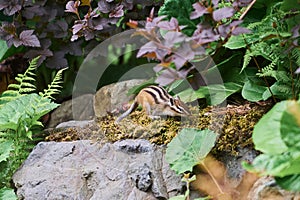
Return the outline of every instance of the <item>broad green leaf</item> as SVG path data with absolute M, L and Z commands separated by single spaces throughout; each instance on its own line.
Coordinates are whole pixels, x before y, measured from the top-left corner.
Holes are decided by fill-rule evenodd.
M 231 36 L 228 41 L 229 42 L 226 42 L 224 46 L 227 48 L 232 49 L 238 49 L 246 47 L 246 44 L 244 38 L 242 34 L 235 36 Z
M 242 87 L 242 85 L 237 83 L 231 82 L 226 82 L 228 83 L 220 84 L 214 84 L 206 86 L 201 87 L 200 89 L 196 91 L 196 95 L 200 97 L 202 96 L 206 96 L 207 99 L 209 104 L 212 105 L 216 105 L 221 103 L 226 100 L 229 96 L 239 91 Z
M 281 137 L 281 131 L 280 133 L 281 123 L 280 123 L 283 113 L 283 111 L 285 111 L 287 107 L 287 101 L 284 101 L 277 103 L 270 111 L 263 116 L 255 126 L 253 131 L 253 135 L 252 137 L 255 147 L 255 149 L 260 151 L 264 153 L 267 153 L 272 155 L 276 154 L 280 154 L 287 151 L 289 149 L 288 148 L 284 142 Z
M 175 196 L 168 199 L 170 200 L 186 200 L 186 197 L 183 195 L 178 195 L 180 196 Z
M 253 162 L 252 164 L 252 168 L 246 166 L 246 169 L 248 169 L 255 172 L 260 173 L 260 175 L 269 175 L 283 177 L 288 175 L 299 174 L 300 174 L 300 152 L 288 152 L 288 153 L 277 155 L 262 154 L 256 157 Z
M 281 130 L 281 136 L 283 140 L 289 149 L 289 151 L 300 151 L 300 109 L 299 104 L 295 101 L 289 101 L 289 103 L 287 107 L 287 109 L 283 114 L 280 123 L 281 123 L 281 127 L 280 132 Z
M 205 98 L 205 96 L 196 95 L 196 92 L 191 88 L 187 88 L 189 89 L 184 90 L 177 94 L 183 102 L 191 102 L 197 100 L 199 98 Z
M 128 90 L 127 95 L 138 94 L 140 90 L 141 90 L 145 87 L 150 86 L 148 85 L 153 85 L 155 82 L 155 78 L 152 78 L 148 80 L 136 86 L 135 86 Z
M 246 81 L 244 85 L 242 90 L 242 94 L 243 98 L 244 98 L 249 101 L 254 102 L 258 101 L 263 100 L 262 94 L 266 91 L 267 87 L 255 84 L 253 81 L 249 80 L 247 81 Z
M 292 94 L 291 86 L 285 85 L 280 82 L 280 81 L 276 81 L 270 88 L 270 90 L 267 89 L 264 93 L 263 95 L 263 99 L 265 100 L 272 96 L 272 94 L 277 98 L 282 99 L 282 100 L 291 98 Z M 271 95 L 270 91 L 271 89 L 272 93 Z
M 183 173 L 187 171 L 191 171 L 194 166 L 198 164 L 204 159 L 214 146 L 217 136 L 217 134 L 210 130 L 201 130 L 189 128 L 186 128 L 181 130 L 179 134 L 169 143 L 166 152 L 166 159 L 169 164 L 174 171 L 178 174 Z
M 275 177 L 276 183 L 282 188 L 286 190 L 295 191 L 300 192 L 300 174 L 295 174 L 293 175 L 281 177 Z
M 11 188 L 1 188 L 0 191 L 0 199 L 3 200 L 17 200 L 17 198 L 16 194 L 15 194 L 13 189 Z
M 13 141 L 9 141 L 11 140 L 8 141 L 0 142 L 0 162 L 8 160 L 6 159 L 9 158 L 10 154 L 10 153 L 13 149 Z
M 2 61 L 9 48 L 8 47 L 6 43 L 6 41 L 2 40 L 0 40 L 0 61 Z

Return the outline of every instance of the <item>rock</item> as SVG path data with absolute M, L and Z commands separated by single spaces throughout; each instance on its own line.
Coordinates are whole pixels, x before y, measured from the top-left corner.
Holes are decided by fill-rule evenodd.
M 86 94 L 75 98 L 74 99 L 63 102 L 58 108 L 51 113 L 51 116 L 47 126 L 49 128 L 53 128 L 59 124 L 63 122 L 64 122 L 75 119 L 76 120 L 88 120 L 93 119 L 94 115 L 93 104 L 94 99 L 94 95 L 92 94 Z
M 94 122 L 93 120 L 86 120 L 80 121 L 70 120 L 72 121 L 63 122 L 57 125 L 56 128 L 61 128 L 76 127 L 84 128 L 86 126 Z
M 23 164 L 13 177 L 13 181 L 17 190 L 18 199 L 34 200 L 45 199 L 82 199 L 101 200 L 103 199 L 116 200 L 128 199 L 133 200 L 142 200 L 167 199 L 179 193 L 182 189 L 180 178 L 171 170 L 164 157 L 165 147 L 154 145 L 145 140 L 124 140 L 112 144 L 107 143 L 102 146 L 97 143 L 92 143 L 88 140 L 81 140 L 72 142 L 42 142 L 37 145 Z
M 124 81 L 105 86 L 99 89 L 95 95 L 94 104 L 95 117 L 102 117 L 106 115 L 107 113 L 120 108 L 124 103 L 128 103 L 129 101 L 133 99 L 133 96 L 127 96 L 127 93 L 129 89 L 140 84 L 146 80 L 142 79 L 136 79 L 132 80 Z
M 275 180 L 271 177 L 262 177 L 256 181 L 248 195 L 248 199 L 251 200 L 300 200 L 300 195 L 282 189 L 276 184 Z

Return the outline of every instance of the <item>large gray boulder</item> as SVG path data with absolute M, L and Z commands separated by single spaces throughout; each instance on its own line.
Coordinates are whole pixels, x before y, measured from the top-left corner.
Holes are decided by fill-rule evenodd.
M 94 102 L 94 95 L 92 94 L 86 94 L 81 96 L 80 96 L 70 100 L 64 102 L 56 109 L 51 113 L 49 123 L 48 121 L 47 127 L 49 128 L 53 128 L 57 126 L 58 124 L 71 120 L 90 120 L 94 118 L 94 111 L 93 106 Z
M 105 86 L 99 89 L 95 95 L 94 102 L 94 108 L 95 116 L 98 117 L 102 117 L 108 114 L 106 113 L 108 112 L 112 112 L 117 109 L 117 110 L 121 108 L 123 104 L 127 103 L 134 98 L 134 95 L 128 96 L 128 90 L 144 82 L 146 80 L 142 79 L 136 79 L 132 80 L 124 81 Z
M 19 199 L 34 200 L 51 200 L 55 199 L 72 200 L 76 199 L 81 200 L 91 199 L 96 200 L 139 200 L 166 199 L 179 193 L 182 186 L 180 179 L 169 167 L 164 158 L 164 147 L 151 144 L 145 140 L 126 140 L 117 142 L 113 144 L 108 143 L 102 146 L 87 140 L 70 142 L 42 142 L 38 144 L 17 172 L 13 175 L 13 181 L 17 189 L 17 194 Z

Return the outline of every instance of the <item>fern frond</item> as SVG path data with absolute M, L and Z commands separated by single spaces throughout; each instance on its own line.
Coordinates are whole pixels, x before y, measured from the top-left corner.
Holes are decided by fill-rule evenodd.
M 40 92 L 39 95 L 46 98 L 54 99 L 53 96 L 54 95 L 58 94 L 62 91 L 60 89 L 62 88 L 61 84 L 63 83 L 62 78 L 62 74 L 64 70 L 68 69 L 69 68 L 64 68 L 60 70 L 59 70 L 52 81 L 51 84 L 49 84 L 47 89 L 44 89 L 44 92 Z
M 300 66 L 300 49 L 298 48 L 294 48 L 292 52 L 292 56 L 295 60 L 295 62 L 299 68 Z
M 250 50 L 247 49 L 245 54 L 244 57 L 243 65 L 241 71 L 242 72 L 249 64 L 252 58 L 252 54 Z
M 19 77 L 15 79 L 19 82 L 20 87 L 19 90 L 19 94 L 31 92 L 35 91 L 32 89 L 36 89 L 36 86 L 31 82 L 35 81 L 35 75 L 36 77 L 35 71 L 37 67 L 37 63 L 39 59 L 39 56 L 30 61 L 28 69 L 26 70 L 24 74 L 20 75 L 17 76 Z
M 276 73 L 277 75 L 277 71 L 275 71 L 275 69 L 277 65 L 278 59 L 273 59 L 275 60 L 272 60 L 270 64 L 266 66 L 261 69 L 261 72 L 257 73 L 257 75 L 261 77 L 265 76 L 265 77 L 267 76 L 275 78 L 277 81 Z

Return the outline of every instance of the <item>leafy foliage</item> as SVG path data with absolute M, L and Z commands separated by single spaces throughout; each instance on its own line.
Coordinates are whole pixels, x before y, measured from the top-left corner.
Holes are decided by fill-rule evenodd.
M 255 159 L 251 164 L 243 163 L 244 166 L 247 170 L 258 173 L 261 175 L 270 175 L 275 176 L 276 182 L 282 187 L 287 190 L 300 191 L 300 186 L 297 181 L 299 181 L 300 173 L 299 167 L 300 161 L 300 139 L 299 135 L 300 127 L 300 102 L 292 101 L 283 101 L 276 104 L 255 126 L 253 134 L 253 140 L 256 149 L 261 151 L 264 153 L 255 158 Z
M 20 95 L 33 92 L 37 89 L 33 83 L 35 80 L 35 73 L 37 65 L 37 60 L 38 62 L 39 57 L 35 57 L 30 63 L 29 66 L 25 72 L 24 74 L 18 74 L 16 78 L 14 79 L 19 83 L 15 84 L 10 84 L 7 91 L 3 92 L 0 99 L 0 109 L 3 104 L 12 100 Z
M 270 9 L 270 12 L 260 21 L 256 21 L 248 24 L 247 28 L 251 30 L 252 34 L 233 36 L 225 46 L 230 49 L 247 48 L 244 58 L 243 65 L 241 71 L 251 67 L 257 68 L 257 72 L 256 75 L 262 79 L 253 80 L 244 85 L 242 94 L 245 99 L 253 101 L 265 100 L 272 96 L 279 99 L 287 99 L 292 98 L 296 99 L 300 91 L 299 84 L 299 76 L 293 73 L 299 68 L 298 52 L 299 50 L 297 42 L 299 38 L 299 32 L 298 25 L 292 28 L 289 27 L 290 20 L 281 20 L 284 18 L 293 18 L 299 16 L 299 10 L 284 10 L 284 5 L 286 5 L 287 1 L 283 1 L 273 5 Z M 254 97 L 253 95 L 248 93 L 248 91 L 258 92 L 259 94 Z
M 144 45 L 138 52 L 137 57 L 145 56 L 149 58 L 156 59 L 159 63 L 154 69 L 158 74 L 157 82 L 162 85 L 168 85 L 179 79 L 185 79 L 193 69 L 195 69 L 193 65 L 188 67 L 184 64 L 203 58 L 204 56 L 211 55 L 224 43 L 233 35 L 250 32 L 246 29 L 238 26 L 242 21 L 234 16 L 235 12 L 240 12 L 241 8 L 241 4 L 236 3 L 225 5 L 218 1 L 204 2 L 192 1 L 196 3 L 186 1 L 184 5 L 184 13 L 178 14 L 175 9 L 181 6 L 181 2 L 175 0 L 166 2 L 159 12 L 162 16 L 154 18 L 151 13 L 143 29 L 137 29 L 135 35 L 141 35 L 146 38 L 149 42 Z M 186 27 L 189 30 L 185 31 Z
M 183 173 L 187 171 L 192 171 L 192 168 L 203 160 L 211 150 L 215 143 L 217 135 L 213 131 L 207 130 L 202 131 L 195 129 L 183 129 L 168 145 L 166 153 L 166 159 L 169 163 L 172 169 L 178 174 Z
M 136 20 L 144 20 L 151 7 L 161 6 L 162 0 L 151 0 L 147 1 L 135 0 L 133 1 L 129 0 L 119 1 L 115 0 L 105 1 L 81 1 L 77 0 L 63 1 L 37 0 L 33 1 L 0 1 L 0 17 L 1 21 L 0 28 L 0 62 L 4 60 L 14 58 L 17 54 L 25 61 L 40 56 L 38 63 L 38 69 L 36 85 L 38 92 L 49 85 L 53 78 L 51 75 L 56 73 L 57 70 L 68 66 L 68 70 L 65 71 L 63 90 L 60 95 L 64 97 L 72 95 L 73 84 L 80 66 L 85 56 L 101 41 L 126 29 L 126 23 L 130 18 Z M 14 65 L 11 67 L 14 74 L 23 73 L 20 66 Z M 114 73 L 119 74 L 124 73 L 123 70 Z M 109 84 L 107 82 L 99 84 Z
M 16 200 L 17 198 L 13 190 L 9 188 L 1 188 L 0 191 L 0 199 L 11 200 Z
M 43 124 L 39 121 L 41 117 L 60 105 L 51 101 L 52 95 L 57 93 L 59 91 L 62 75 L 62 70 L 59 71 L 50 86 L 44 92 L 39 95 L 35 93 L 27 93 L 34 91 L 33 83 L 35 75 L 34 71 L 37 64 L 38 57 L 30 63 L 30 66 L 23 75 L 18 75 L 18 84 L 10 85 L 11 90 L 6 91 L 0 98 L 1 105 L 0 116 L 0 165 L 1 169 L 0 176 L 1 180 L 0 185 L 0 195 L 7 197 L 7 199 L 16 199 L 12 189 L 8 189 L 10 186 L 10 179 L 15 171 L 29 154 L 29 150 L 33 148 L 36 141 L 41 139 L 35 134 L 39 133 Z
M 207 168 L 204 160 L 215 144 L 217 138 L 217 134 L 212 131 L 207 129 L 205 130 L 201 130 L 190 128 L 183 128 L 176 137 L 172 139 L 172 141 L 168 144 L 166 152 L 166 159 L 172 169 L 178 174 L 189 172 L 192 172 L 194 166 L 198 165 L 202 165 L 206 170 L 213 180 L 219 190 L 223 193 L 223 192 L 219 185 L 217 181 Z M 189 183 L 196 179 L 194 176 L 189 179 L 189 173 L 184 175 L 183 180 L 187 185 L 187 190 L 185 195 L 177 196 L 171 199 L 184 199 L 188 198 L 189 194 Z
M 136 34 L 144 37 L 149 41 L 140 50 L 137 56 L 142 56 L 157 60 L 158 64 L 154 69 L 158 75 L 156 82 L 162 85 L 171 87 L 174 82 L 181 79 L 188 79 L 194 89 L 199 87 L 199 91 L 190 91 L 181 93 L 198 98 L 206 98 L 209 104 L 217 104 L 223 101 L 232 94 L 241 91 L 244 98 L 250 101 L 266 100 L 271 97 L 281 99 L 296 98 L 300 92 L 298 75 L 294 73 L 299 66 L 299 50 L 298 46 L 299 34 L 299 24 L 294 23 L 299 17 L 299 6 L 295 8 L 291 7 L 288 0 L 283 0 L 276 3 L 252 4 L 256 1 L 235 1 L 231 2 L 219 1 L 186 1 L 182 12 L 177 12 L 180 8 L 181 2 L 174 0 L 167 0 L 159 11 L 159 17 L 154 17 L 150 14 L 144 29 L 137 29 Z M 197 72 L 201 68 L 201 75 L 206 76 L 212 68 L 218 68 L 225 83 L 223 87 L 216 85 L 201 87 L 208 83 L 199 83 Z M 230 66 L 230 59 L 224 59 L 224 55 L 230 58 L 238 52 L 244 52 L 242 67 L 238 66 L 241 57 L 236 55 L 234 66 L 239 68 L 240 78 L 228 80 L 222 68 L 227 67 L 226 71 L 232 71 L 233 66 Z M 195 68 L 195 66 L 206 65 L 206 56 L 211 56 L 216 65 Z M 207 93 L 215 94 L 214 90 L 208 91 L 216 86 L 221 92 L 217 101 Z M 236 85 L 233 90 L 225 85 Z M 234 72 L 231 76 L 238 77 L 238 73 Z M 253 78 L 253 68 L 256 71 Z M 264 11 L 267 6 L 269 11 Z M 203 78 L 208 80 L 210 76 Z M 251 76 L 247 76 L 250 71 Z

